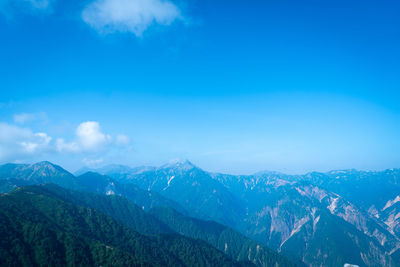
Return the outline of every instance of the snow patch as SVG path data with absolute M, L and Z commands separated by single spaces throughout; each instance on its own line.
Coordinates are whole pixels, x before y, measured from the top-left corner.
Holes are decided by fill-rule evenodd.
M 169 187 L 171 182 L 175 177 L 175 175 L 174 175 L 170 177 L 167 183 L 167 186 L 163 189 L 164 191 Z
M 293 236 L 295 234 L 299 232 L 303 225 L 309 221 L 309 217 L 307 216 L 298 221 L 294 224 L 294 227 L 291 233 L 289 238 Z
M 328 208 L 331 212 L 333 215 L 335 210 L 336 210 L 339 199 L 339 197 L 336 198 L 331 198 L 332 202 L 331 203 L 328 207 Z
M 307 216 L 294 223 L 293 229 L 290 234 L 289 237 L 284 240 L 280 246 L 279 250 L 281 249 L 285 242 L 291 238 L 294 235 L 300 231 L 303 225 L 307 223 L 307 222 L 311 219 Z
M 400 201 L 400 196 L 398 196 L 393 200 L 389 200 L 386 204 L 382 210 L 383 211 L 392 206 L 398 202 Z
M 313 230 L 315 233 L 317 223 L 319 222 L 320 218 L 320 216 L 318 216 L 313 222 Z
M 375 217 L 379 219 L 379 213 L 377 209 L 376 209 L 374 205 L 373 205 L 368 209 L 368 213 Z
M 296 187 L 296 189 L 298 192 L 299 193 L 303 196 L 306 196 L 306 192 L 305 192 L 298 187 Z

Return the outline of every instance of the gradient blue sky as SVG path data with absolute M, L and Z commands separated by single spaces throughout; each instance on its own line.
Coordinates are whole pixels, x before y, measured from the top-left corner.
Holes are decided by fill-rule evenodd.
M 15 0 L 0 0 L 0 162 L 31 162 L 47 159 L 74 171 L 84 165 L 96 166 L 112 163 L 131 165 L 159 165 L 173 158 L 188 159 L 207 170 L 234 173 L 250 173 L 266 169 L 291 173 L 351 168 L 375 170 L 400 166 L 400 1 L 286 0 L 247 1 L 195 0 L 165 1 L 153 0 L 142 10 L 134 7 L 145 0 Z M 114 24 L 115 15 L 106 18 L 84 13 L 94 5 L 106 3 L 113 5 L 130 4 L 139 13 L 129 14 Z M 138 26 L 135 17 L 140 15 L 157 14 Z M 91 132 L 83 136 L 79 134 L 80 125 L 89 126 Z

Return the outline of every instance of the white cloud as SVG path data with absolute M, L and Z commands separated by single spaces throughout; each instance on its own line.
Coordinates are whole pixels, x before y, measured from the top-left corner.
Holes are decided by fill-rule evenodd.
M 121 146 L 128 145 L 130 141 L 129 137 L 123 134 L 117 135 L 114 143 L 112 136 L 108 134 L 103 133 L 99 123 L 95 121 L 89 121 L 85 122 L 82 122 L 77 128 L 75 132 L 76 136 L 74 140 L 70 142 L 66 142 L 63 138 L 58 138 L 56 142 L 56 147 L 58 151 L 63 152 L 97 152 L 105 148 L 109 145 L 116 145 Z
M 16 126 L 4 123 L 0 123 L 0 160 L 12 160 L 24 158 L 38 153 L 42 153 L 47 152 L 51 150 L 51 142 L 52 138 L 45 133 L 35 133 L 31 130 L 27 128 L 23 128 Z
M 18 161 L 40 157 L 50 154 L 54 155 L 56 154 L 75 153 L 84 156 L 95 155 L 99 153 L 103 153 L 106 148 L 107 152 L 120 150 L 122 146 L 128 145 L 130 141 L 128 136 L 122 134 L 117 135 L 114 142 L 112 136 L 102 132 L 99 123 L 94 121 L 87 121 L 78 125 L 75 132 L 75 136 L 69 143 L 62 137 L 58 138 L 54 141 L 52 137 L 43 132 L 35 132 L 28 128 L 0 122 L 0 161 Z M 93 160 L 92 164 L 96 164 Z
M 36 133 L 32 136 L 31 140 L 25 141 L 21 141 L 20 144 L 24 149 L 27 153 L 34 153 L 40 151 L 42 151 L 43 148 L 49 148 L 49 145 L 52 139 L 52 138 L 45 133 Z
M 112 139 L 110 135 L 107 135 L 101 132 L 99 123 L 94 121 L 87 121 L 89 122 L 84 122 L 79 125 L 76 131 L 76 134 L 78 138 L 78 141 L 81 146 L 84 150 L 97 150 L 107 144 L 111 142 Z
M 76 153 L 81 151 L 81 149 L 79 145 L 75 141 L 69 142 L 70 143 L 65 142 L 64 138 L 59 138 L 56 140 L 55 147 L 58 152 L 72 152 Z
M 165 25 L 169 25 L 177 19 L 182 19 L 181 12 L 177 6 L 168 0 L 96 0 L 85 8 L 82 14 L 82 17 L 85 22 L 100 32 L 106 33 L 121 32 L 130 32 L 140 37 L 144 31 L 154 24 Z
M 59 152 L 95 152 L 100 150 L 112 142 L 112 138 L 110 135 L 102 133 L 99 123 L 94 121 L 88 121 L 86 122 L 82 122 L 77 128 L 75 132 L 76 136 L 74 140 L 70 142 L 66 142 L 63 138 L 58 138 L 56 142 L 56 147 Z

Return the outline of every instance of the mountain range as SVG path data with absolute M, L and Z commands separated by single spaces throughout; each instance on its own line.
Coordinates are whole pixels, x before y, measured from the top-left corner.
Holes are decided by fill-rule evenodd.
M 91 209 L 125 227 L 147 238 L 162 235 L 174 235 L 176 240 L 186 238 L 181 244 L 188 244 L 194 240 L 201 240 L 203 247 L 209 245 L 210 259 L 217 258 L 226 263 L 216 263 L 215 267 L 225 264 L 253 264 L 259 266 L 292 266 L 294 262 L 299 266 L 343 266 L 347 264 L 362 266 L 400 266 L 400 170 L 393 169 L 380 172 L 349 170 L 333 171 L 325 173 L 313 172 L 303 175 L 289 175 L 273 172 L 262 172 L 251 175 L 232 175 L 207 172 L 188 161 L 175 161 L 159 167 L 140 167 L 132 168 L 120 165 L 112 165 L 97 169 L 83 169 L 73 175 L 62 168 L 48 162 L 33 164 L 7 164 L 0 166 L 0 191 L 4 193 L 1 199 L 27 197 L 19 191 L 42 190 L 46 196 L 80 207 Z M 161 262 L 150 262 L 150 257 L 139 260 L 155 266 Z M 189 261 L 182 263 L 193 267 L 192 258 L 180 255 Z M 89 257 L 85 260 L 98 263 L 98 258 Z M 203 259 L 204 265 L 214 265 L 207 259 Z M 166 254 L 176 256 L 174 251 L 162 251 Z M 128 249 L 132 255 L 133 248 Z M 58 185 L 42 185 L 49 183 Z

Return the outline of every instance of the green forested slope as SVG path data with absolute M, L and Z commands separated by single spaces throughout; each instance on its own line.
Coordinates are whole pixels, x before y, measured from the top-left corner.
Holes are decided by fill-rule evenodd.
M 150 215 L 129 200 L 124 197 L 115 195 L 109 195 L 109 196 L 91 193 L 74 191 L 62 188 L 53 184 L 41 185 L 41 190 L 50 196 L 82 206 L 95 209 L 115 219 L 119 222 L 142 234 L 149 235 L 169 234 L 176 233 L 158 219 L 151 215 Z
M 231 260 L 221 252 L 201 241 L 191 239 L 176 235 L 165 235 L 154 237 L 145 236 L 119 223 L 115 220 L 94 209 L 80 206 L 56 197 L 39 186 L 32 186 L 18 189 L 9 194 L 3 194 L 0 198 L 0 261 L 0 266 L 142 266 L 235 266 L 240 264 Z

